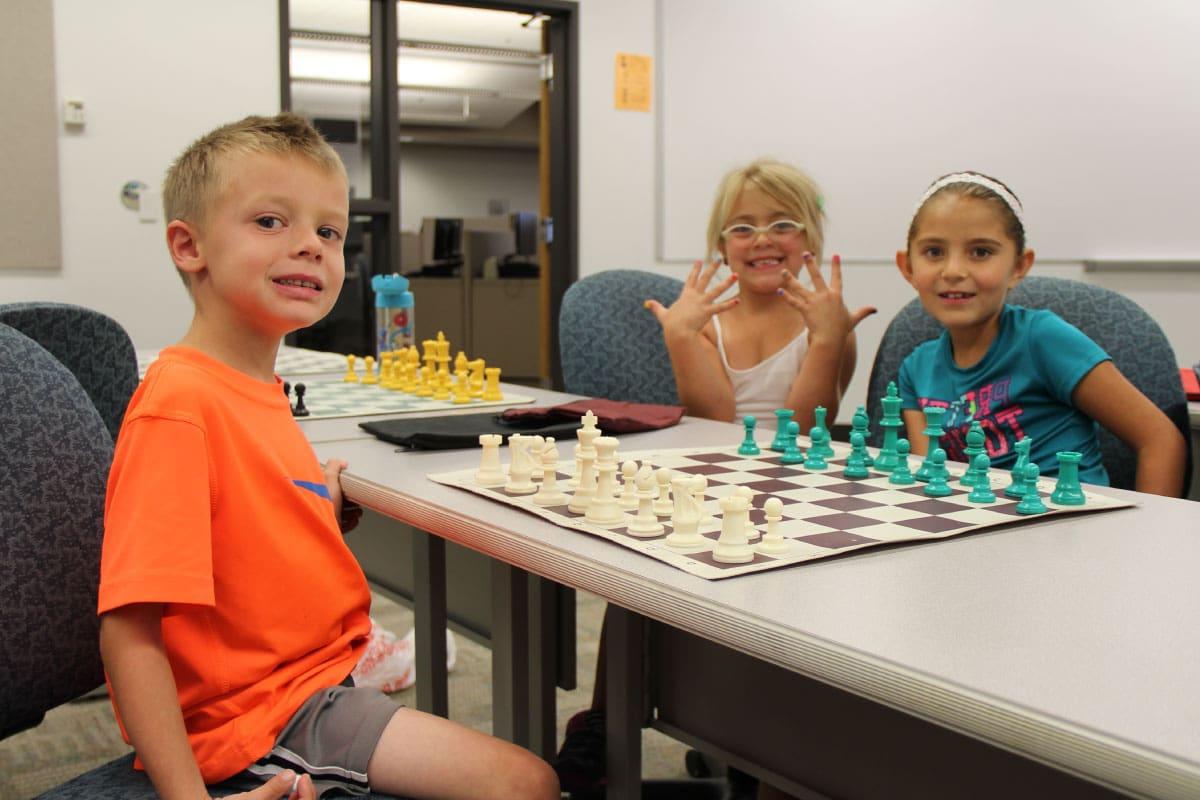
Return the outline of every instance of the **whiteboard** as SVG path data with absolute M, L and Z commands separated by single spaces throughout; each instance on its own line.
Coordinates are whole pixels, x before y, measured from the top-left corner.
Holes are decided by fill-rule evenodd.
M 936 176 L 963 169 L 983 171 L 1008 183 L 1023 201 L 1029 242 L 1041 259 L 1200 259 L 1200 4 L 1192 0 L 930 0 L 839 2 L 800 0 L 659 0 L 659 257 L 666 261 L 702 258 L 706 224 L 717 182 L 726 171 L 760 156 L 773 156 L 805 168 L 822 187 L 828 219 L 825 257 L 837 252 L 850 259 L 891 259 L 904 240 L 915 202 Z

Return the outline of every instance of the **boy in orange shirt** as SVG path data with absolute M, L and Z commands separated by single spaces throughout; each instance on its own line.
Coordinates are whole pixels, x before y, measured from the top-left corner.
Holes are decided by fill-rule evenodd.
M 331 461 L 322 468 L 292 417 L 273 364 L 282 335 L 320 320 L 332 308 L 344 279 L 343 242 L 348 224 L 348 181 L 339 157 L 303 118 L 285 113 L 273 118 L 251 117 L 217 129 L 193 143 L 170 168 L 164 188 L 168 249 L 195 303 L 194 321 L 179 344 L 163 351 L 132 399 L 121 430 L 108 487 L 99 599 L 102 653 L 121 729 L 162 798 L 209 797 L 205 784 L 234 779 L 253 787 L 249 798 L 314 798 L 331 791 L 445 798 L 558 798 L 554 772 L 528 751 L 432 715 L 400 707 L 379 691 L 354 687 L 349 677 L 368 640 L 370 595 L 362 572 L 343 541 L 338 522 L 342 501 L 338 475 L 345 462 Z

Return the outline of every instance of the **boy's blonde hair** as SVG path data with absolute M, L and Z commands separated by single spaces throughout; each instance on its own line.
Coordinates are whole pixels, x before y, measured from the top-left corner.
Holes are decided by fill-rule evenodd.
M 197 139 L 178 157 L 168 170 L 163 187 L 164 218 L 169 222 L 176 219 L 202 226 L 207 212 L 222 187 L 221 163 L 231 155 L 261 154 L 296 155 L 306 158 L 319 167 L 347 178 L 345 168 L 339 156 L 316 129 L 304 118 L 288 111 L 272 117 L 252 116 L 224 125 Z
M 770 159 L 758 159 L 725 175 L 718 186 L 707 230 L 707 253 L 710 258 L 720 250 L 721 232 L 726 226 L 729 215 L 742 191 L 749 185 L 755 186 L 781 205 L 782 209 L 797 221 L 804 224 L 809 248 L 819 264 L 823 247 L 823 203 L 819 188 L 813 179 L 802 171 L 788 164 Z

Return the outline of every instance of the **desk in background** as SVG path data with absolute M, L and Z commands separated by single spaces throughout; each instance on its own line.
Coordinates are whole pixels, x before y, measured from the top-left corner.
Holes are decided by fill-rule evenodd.
M 705 581 L 597 538 L 562 529 L 531 515 L 425 479 L 425 474 L 470 467 L 479 456 L 473 452 L 396 453 L 380 442 L 360 440 L 316 447 L 320 456 L 338 455 L 352 462 L 343 484 L 348 496 L 370 508 L 487 555 L 497 562 L 599 595 L 622 608 L 609 631 L 609 796 L 636 797 L 640 766 L 637 727 L 642 721 L 642 691 L 662 713 L 649 721 L 683 739 L 711 747 L 754 774 L 807 796 L 855 794 L 854 780 L 872 771 L 898 795 L 932 785 L 947 794 L 978 789 L 1014 796 L 1051 785 L 1059 793 L 1105 797 L 1105 787 L 1156 797 L 1195 797 L 1200 791 L 1200 700 L 1193 675 L 1200 660 L 1200 596 L 1194 585 L 1200 570 L 1200 508 L 1190 502 L 1138 495 L 1141 508 L 1039 521 L 944 541 L 866 551 L 797 567 L 718 581 Z M 674 429 L 621 437 L 623 450 L 727 443 L 741 439 L 740 427 L 687 418 Z M 856 767 L 820 763 L 820 751 L 808 757 L 787 738 L 831 731 L 826 747 L 860 756 Z M 963 785 L 940 759 L 969 752 L 979 770 Z M 842 718 L 822 728 L 823 715 L 849 714 L 853 705 L 864 725 L 849 737 Z M 716 676 L 698 671 L 696 653 L 730 667 Z M 707 683 L 674 696 L 665 692 L 672 685 L 687 686 L 688 675 L 706 676 Z M 519 669 L 523 632 L 511 631 L 517 639 L 502 649 Z M 497 705 L 527 700 L 517 687 L 496 698 Z M 642 678 L 647 657 L 656 673 L 649 685 Z M 909 736 L 930 748 L 905 746 Z M 650 649 L 640 649 L 649 624 Z

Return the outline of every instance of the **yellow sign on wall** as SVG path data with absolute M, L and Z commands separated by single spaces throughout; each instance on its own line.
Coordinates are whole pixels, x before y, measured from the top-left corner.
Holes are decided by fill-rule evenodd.
M 618 53 L 616 57 L 615 78 L 615 106 L 616 110 L 650 111 L 651 107 L 653 72 L 653 57 L 622 53 Z

